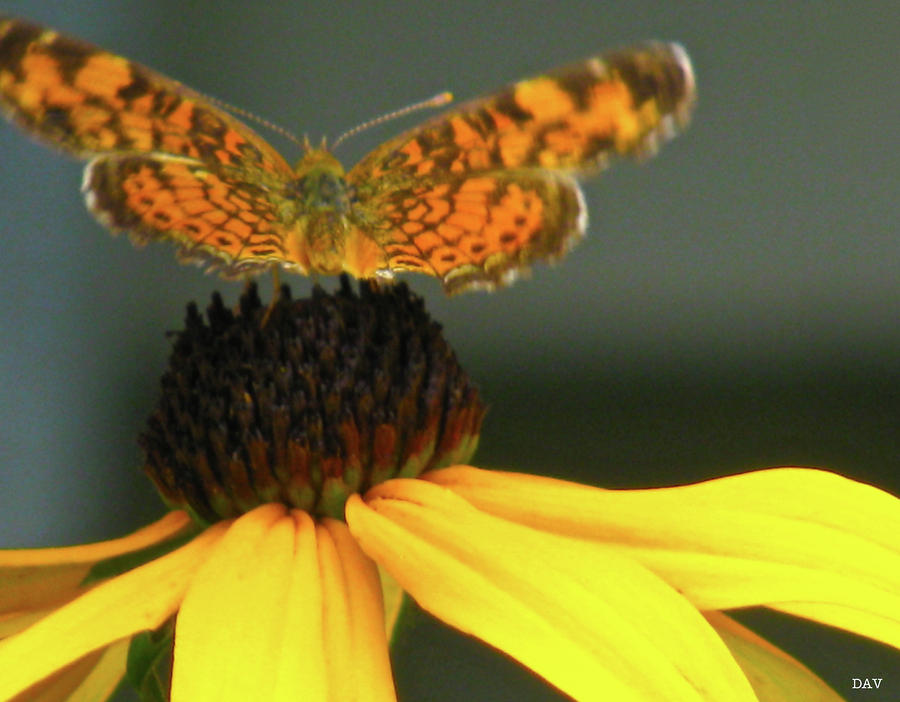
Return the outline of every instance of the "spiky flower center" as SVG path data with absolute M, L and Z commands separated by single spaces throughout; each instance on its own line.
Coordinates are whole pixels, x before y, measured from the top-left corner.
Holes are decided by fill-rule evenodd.
M 162 398 L 139 441 L 146 454 L 145 469 L 170 505 L 189 509 L 203 522 L 232 517 L 265 502 L 279 502 L 317 514 L 341 517 L 346 497 L 392 477 L 415 477 L 425 470 L 466 461 L 474 451 L 485 410 L 478 393 L 421 302 L 404 284 L 382 288 L 363 282 L 357 295 L 343 277 L 340 290 L 331 296 L 317 286 L 310 299 L 292 301 L 287 287 L 270 311 L 260 302 L 255 286 L 248 286 L 235 313 L 215 293 L 205 321 L 194 304 L 189 305 L 185 329 L 176 337 L 169 367 L 162 380 Z

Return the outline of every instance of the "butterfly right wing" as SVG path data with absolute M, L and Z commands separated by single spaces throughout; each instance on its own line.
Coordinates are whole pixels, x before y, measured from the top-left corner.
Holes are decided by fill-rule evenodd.
M 578 174 L 589 173 L 605 166 L 611 155 L 644 157 L 653 153 L 660 142 L 672 137 L 689 119 L 696 98 L 693 72 L 688 56 L 680 44 L 655 42 L 612 52 L 512 84 L 500 92 L 462 104 L 386 142 L 364 157 L 349 173 L 354 182 L 376 184 L 381 179 L 440 177 L 441 172 L 459 175 L 497 170 L 539 168 Z
M 422 273 L 438 277 L 448 295 L 471 289 L 490 289 L 507 284 L 535 261 L 552 261 L 561 257 L 585 234 L 586 213 L 581 193 L 576 182 L 566 174 L 534 169 L 490 172 L 431 181 L 427 179 L 388 190 L 377 199 L 379 217 L 365 228 L 380 244 L 383 257 L 353 273 L 367 275 L 406 271 Z
M 503 284 L 532 262 L 557 259 L 584 234 L 586 216 L 574 176 L 598 171 L 614 156 L 646 156 L 687 121 L 695 99 L 694 79 L 689 59 L 680 45 L 657 42 L 607 54 L 513 84 L 497 93 L 464 104 L 394 138 L 364 157 L 346 176 L 355 190 L 360 218 L 384 252 L 373 264 L 381 275 L 409 269 L 439 277 L 448 293 Z

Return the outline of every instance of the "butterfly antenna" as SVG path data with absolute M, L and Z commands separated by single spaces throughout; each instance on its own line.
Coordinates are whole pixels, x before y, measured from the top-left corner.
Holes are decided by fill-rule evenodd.
M 285 128 L 244 109 L 214 97 L 204 94 L 203 96 L 207 101 L 232 113 L 254 122 L 284 137 L 290 141 L 305 149 L 305 144 L 296 136 Z
M 444 91 L 432 97 L 422 101 L 414 103 L 394 111 L 387 113 L 356 126 L 342 133 L 332 144 L 331 149 L 335 150 L 341 142 L 365 130 L 401 116 L 423 109 L 437 108 L 445 105 L 453 100 L 453 94 L 447 91 Z

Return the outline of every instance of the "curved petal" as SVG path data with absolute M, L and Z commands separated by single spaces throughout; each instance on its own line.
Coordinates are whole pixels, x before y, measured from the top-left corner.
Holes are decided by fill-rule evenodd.
M 14 613 L 10 613 L 0 618 L 0 640 L 4 639 L 18 633 L 50 613 L 53 609 L 46 609 L 42 610 L 34 610 Z
M 176 621 L 172 691 L 172 701 L 188 700 L 192 702 L 258 699 L 271 700 L 283 651 L 281 644 L 284 633 L 282 613 L 288 608 L 295 543 L 296 525 L 283 505 L 266 504 L 238 518 L 219 542 L 211 556 L 198 570 L 184 599 Z
M 93 652 L 55 673 L 16 697 L 10 702 L 95 702 L 108 699 L 124 676 L 128 651 L 129 639 L 123 639 L 109 646 L 105 649 Z
M 729 648 L 753 687 L 760 702 L 842 702 L 842 698 L 809 669 L 794 658 L 729 617 L 719 612 L 706 612 L 705 616 Z
M 0 550 L 0 569 L 15 567 L 54 565 L 62 563 L 92 563 L 132 551 L 148 547 L 172 537 L 191 524 L 190 519 L 185 511 L 172 511 L 153 523 L 141 528 L 126 536 L 90 544 L 53 548 Z
M 67 601 L 78 594 L 80 585 L 94 564 L 100 561 L 129 552 L 139 550 L 171 538 L 191 524 L 186 512 L 169 512 L 156 522 L 127 536 L 98 543 L 60 548 L 32 549 L 17 549 L 0 551 L 0 613 L 43 607 Z
M 378 567 L 381 588 L 383 595 L 385 617 L 385 625 L 386 635 L 389 642 L 393 642 L 393 638 L 402 607 L 403 607 L 405 594 L 403 590 L 390 574 L 382 568 Z
M 297 510 L 289 514 L 282 505 L 267 504 L 237 519 L 211 557 L 199 570 L 185 598 L 176 623 L 172 700 L 225 702 L 264 699 L 268 701 L 394 700 L 376 568 L 360 551 L 342 524 L 326 520 L 325 525 L 315 525 L 309 515 Z
M 855 597 L 843 597 L 851 603 L 817 602 L 804 601 L 796 602 L 774 601 L 766 603 L 768 607 L 792 615 L 805 618 L 871 638 L 896 648 L 900 648 L 900 596 L 882 597 L 880 592 L 876 591 L 870 600 L 857 601 Z M 853 592 L 859 592 L 856 587 Z
M 752 690 L 723 643 L 693 607 L 643 567 L 602 545 L 541 533 L 482 513 L 448 490 L 417 480 L 391 480 L 372 489 L 364 502 L 357 496 L 349 498 L 346 515 L 350 530 L 366 552 L 386 569 L 424 608 L 456 628 L 474 635 L 512 656 L 567 693 L 579 699 L 604 699 L 627 700 L 755 700 Z
M 351 535 L 345 524 L 333 519 L 326 519 L 319 529 L 319 554 L 324 583 L 332 583 L 324 591 L 324 607 L 326 622 L 333 622 L 326 629 L 326 647 L 330 676 L 333 686 L 331 699 L 361 702 L 393 702 L 395 698 L 384 621 L 384 606 L 376 566 L 362 551 Z
M 19 633 L 0 642 L 0 700 L 10 697 L 92 651 L 142 630 L 156 628 L 178 608 L 195 568 L 208 556 L 211 547 L 221 536 L 225 525 L 214 525 L 184 546 L 162 557 L 97 586 Z
M 319 569 L 316 526 L 313 520 L 305 511 L 293 510 L 290 515 L 294 521 L 295 537 L 285 609 L 282 614 L 284 621 L 284 637 L 282 644 L 285 654 L 278 661 L 272 699 L 305 699 L 311 702 L 328 699 L 328 681 L 325 674 L 326 664 L 324 640 L 323 597 L 321 577 Z
M 94 651 L 44 679 L 15 698 L 12 702 L 63 702 L 73 692 L 90 672 L 100 659 L 103 651 Z
M 110 697 L 123 677 L 126 669 L 129 645 L 129 639 L 124 639 L 107 647 L 98 663 L 78 688 L 67 698 L 65 702 L 94 702 L 98 700 L 105 700 Z
M 459 467 L 427 474 L 428 479 L 453 489 L 478 507 L 502 517 L 537 528 L 615 545 L 649 567 L 703 610 L 763 605 L 859 633 L 900 649 L 900 500 L 880 490 L 824 471 L 794 468 L 772 469 L 675 488 L 609 491 L 546 478 Z

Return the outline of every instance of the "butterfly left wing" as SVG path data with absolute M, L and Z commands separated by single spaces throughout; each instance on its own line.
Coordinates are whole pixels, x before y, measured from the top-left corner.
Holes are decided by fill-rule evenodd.
M 676 44 L 653 43 L 587 60 L 549 74 L 521 81 L 494 95 L 467 103 L 385 143 L 363 159 L 346 177 L 356 191 L 360 211 L 386 253 L 385 271 L 414 269 L 438 275 L 449 292 L 501 284 L 530 262 L 558 257 L 582 236 L 586 220 L 572 175 L 589 173 L 604 167 L 612 156 L 646 157 L 687 121 L 695 98 L 693 73 L 686 52 Z M 458 219 L 458 201 L 452 197 L 473 180 L 477 183 L 490 178 L 498 187 L 486 198 L 483 219 L 477 225 L 471 212 L 465 234 L 445 236 L 442 244 L 423 246 L 420 224 L 430 224 L 426 233 L 440 236 L 449 221 L 440 212 Z M 480 241 L 476 232 L 490 231 L 498 221 L 516 221 L 516 198 L 505 197 L 517 181 L 538 200 L 542 217 L 539 237 L 512 226 L 516 243 L 501 247 L 498 242 Z M 457 267 L 434 259 L 448 242 L 458 240 L 463 247 L 487 245 L 487 255 L 460 257 Z M 408 214 L 428 210 L 422 222 L 411 222 Z M 435 192 L 446 192 L 449 199 L 441 203 Z
M 9 118 L 38 139 L 80 158 L 113 153 L 164 153 L 232 167 L 255 168 L 277 175 L 291 174 L 290 166 L 266 141 L 237 119 L 211 104 L 206 98 L 174 80 L 141 65 L 77 39 L 24 20 L 0 16 L 0 106 Z
M 9 118 L 37 139 L 77 157 L 92 160 L 85 172 L 84 189 L 90 210 L 108 227 L 130 231 L 136 241 L 169 240 L 179 245 L 182 258 L 203 261 L 232 274 L 278 262 L 305 271 L 298 242 L 290 230 L 296 214 L 289 191 L 294 172 L 282 157 L 251 129 L 189 88 L 148 68 L 74 38 L 32 23 L 0 15 L 0 106 Z
M 95 159 L 86 167 L 83 188 L 89 209 L 112 231 L 128 231 L 137 246 L 162 237 L 177 243 L 179 261 L 201 263 L 230 277 L 270 264 L 279 264 L 305 272 L 310 268 L 305 253 L 297 243 L 303 240 L 293 225 L 284 224 L 296 218 L 296 202 L 276 194 L 259 182 L 243 178 L 230 169 L 212 170 L 207 165 L 188 159 L 155 155 L 131 155 Z

